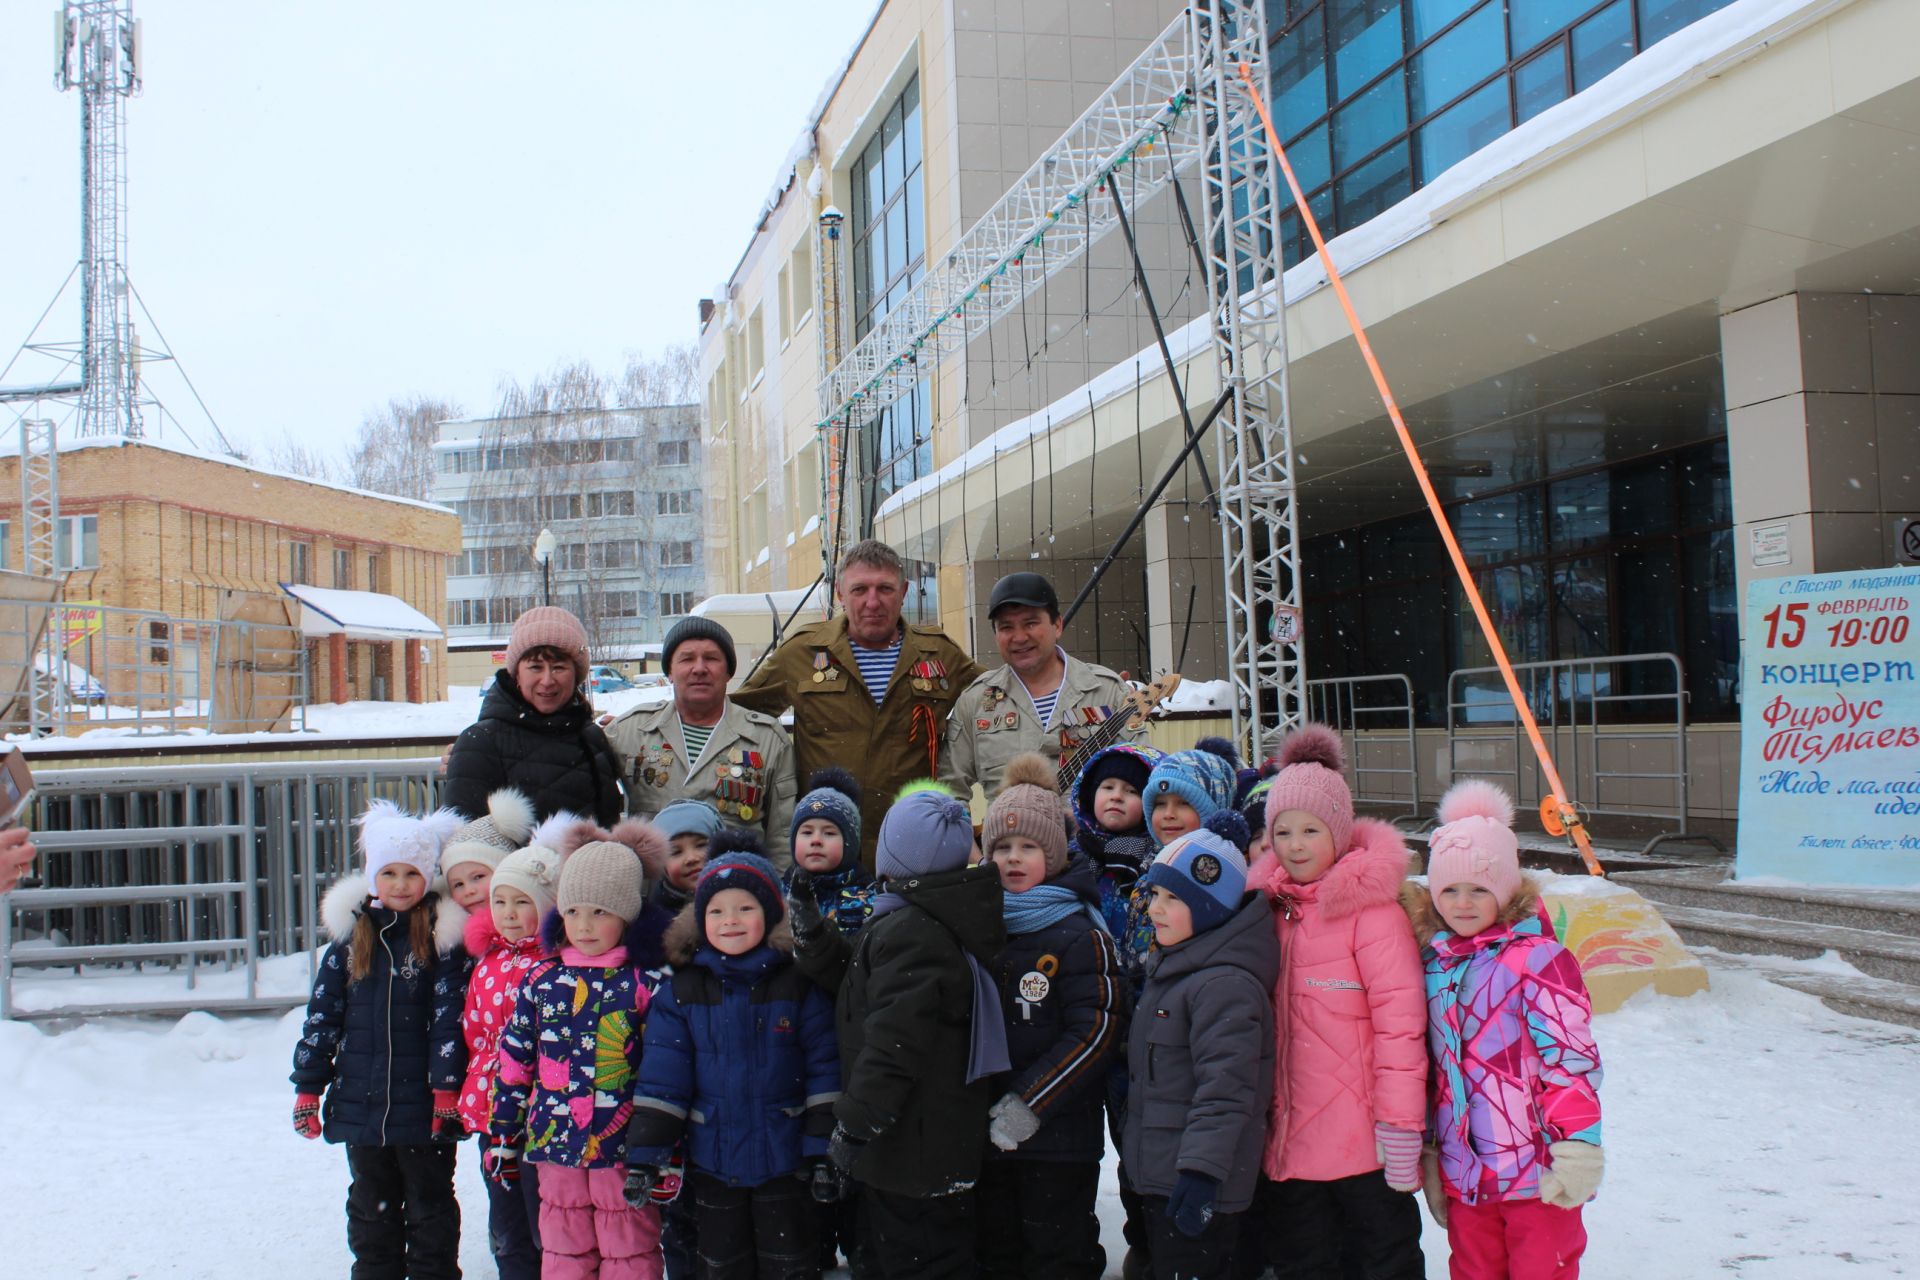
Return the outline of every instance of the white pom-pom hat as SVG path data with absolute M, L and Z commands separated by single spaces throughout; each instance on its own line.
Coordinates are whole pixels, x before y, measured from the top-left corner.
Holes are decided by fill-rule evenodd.
M 366 876 L 371 883 L 382 869 L 397 864 L 411 865 L 430 882 L 434 879 L 442 850 L 447 840 L 467 823 L 457 810 L 442 808 L 424 816 L 408 813 L 390 801 L 375 799 L 358 819 L 360 844 Z
M 1497 785 L 1481 780 L 1467 780 L 1453 786 L 1442 798 L 1438 812 L 1441 825 L 1430 835 L 1427 870 L 1429 891 L 1436 901 L 1444 890 L 1457 884 L 1473 884 L 1489 889 L 1503 909 L 1518 892 L 1522 884 L 1517 838 L 1512 828 L 1514 809 L 1511 799 Z
M 532 802 L 517 789 L 501 788 L 488 795 L 488 814 L 463 826 L 450 837 L 443 848 L 440 863 L 443 868 L 451 868 L 470 861 L 494 870 L 506 856 L 524 845 L 534 826 L 535 812 Z

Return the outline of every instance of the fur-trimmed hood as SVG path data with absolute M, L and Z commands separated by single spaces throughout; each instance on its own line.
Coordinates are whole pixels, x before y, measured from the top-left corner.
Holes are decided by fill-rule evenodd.
M 332 942 L 343 943 L 349 941 L 358 919 L 372 906 L 370 883 L 364 875 L 356 873 L 344 877 L 330 888 L 322 899 L 320 914 L 323 926 Z M 436 947 L 443 956 L 462 946 L 469 917 L 468 913 L 450 900 L 430 891 L 416 908 L 433 910 L 433 934 Z
M 1447 930 L 1425 882 L 1408 880 L 1399 887 L 1399 899 L 1411 922 L 1416 941 L 1423 950 L 1429 946 L 1436 935 Z M 1494 929 L 1509 929 L 1537 913 L 1540 905 L 1540 883 L 1533 875 L 1523 872 L 1521 888 L 1496 917 Z
M 663 947 L 668 962 L 676 966 L 682 966 L 692 962 L 695 952 L 703 943 L 694 903 L 688 903 L 673 919 L 664 936 Z M 788 918 L 783 914 L 781 919 L 772 925 L 765 938 L 765 944 L 776 951 L 791 956 L 795 945 Z
M 1376 819 L 1361 818 L 1354 820 L 1349 848 L 1318 881 L 1304 887 L 1294 881 L 1277 855 L 1270 852 L 1260 857 L 1249 871 L 1250 887 L 1258 888 L 1272 898 L 1312 893 L 1322 913 L 1330 919 L 1353 915 L 1369 907 L 1394 902 L 1407 875 L 1411 855 L 1403 837 L 1392 825 Z

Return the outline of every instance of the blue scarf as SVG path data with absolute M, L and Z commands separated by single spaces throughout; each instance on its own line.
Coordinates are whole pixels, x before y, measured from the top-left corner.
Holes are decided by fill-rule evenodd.
M 1083 911 L 1102 933 L 1110 932 L 1095 907 L 1069 887 L 1057 884 L 1043 883 L 1020 893 L 1009 893 L 1005 896 L 1003 913 L 1009 935 L 1022 935 L 1035 932 Z
M 962 944 L 961 949 L 970 971 L 972 992 L 967 1083 L 1010 1070 L 1006 1032 L 997 985 L 979 960 Z M 910 905 L 907 899 L 896 893 L 889 891 L 874 895 L 869 923 L 895 910 Z

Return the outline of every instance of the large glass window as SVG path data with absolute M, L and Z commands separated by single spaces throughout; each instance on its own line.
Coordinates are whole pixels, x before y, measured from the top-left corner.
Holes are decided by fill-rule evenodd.
M 852 232 L 855 302 L 855 338 L 861 338 L 910 292 L 925 271 L 925 244 L 920 101 L 916 77 L 886 111 L 852 170 L 855 207 Z M 863 449 L 869 516 L 890 493 L 932 469 L 932 417 L 928 383 L 922 381 L 908 394 L 880 412 L 866 428 Z
M 1725 438 L 1449 502 L 1449 516 L 1489 611 L 1513 659 L 1522 662 L 1629 653 L 1678 653 L 1687 679 L 1691 720 L 1725 720 L 1736 714 L 1738 632 L 1727 442 Z M 1492 665 L 1492 658 L 1442 552 L 1430 519 L 1422 513 L 1320 536 L 1302 547 L 1310 678 L 1403 672 L 1413 680 L 1421 723 L 1444 725 L 1447 672 Z M 1615 693 L 1658 692 L 1658 676 L 1625 667 L 1613 676 Z M 1645 711 L 1627 701 L 1621 715 Z
M 1271 85 L 1275 119 L 1297 172 L 1328 237 L 1364 222 L 1509 130 L 1604 77 L 1637 52 L 1724 6 L 1732 0 L 1285 0 L 1268 0 L 1269 25 L 1273 35 Z M 1288 215 L 1284 251 L 1289 265 L 1312 251 L 1296 216 Z M 861 264 L 856 252 L 856 293 L 861 299 Z M 872 297 L 885 298 L 887 289 L 868 287 Z

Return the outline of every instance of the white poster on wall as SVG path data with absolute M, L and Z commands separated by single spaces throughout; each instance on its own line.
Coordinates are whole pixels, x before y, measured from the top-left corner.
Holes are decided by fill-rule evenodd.
M 1920 617 L 1920 569 L 1906 568 L 1765 579 L 1749 583 L 1745 617 L 1737 874 L 1740 878 L 1777 877 L 1797 882 L 1897 886 L 1920 885 Z

